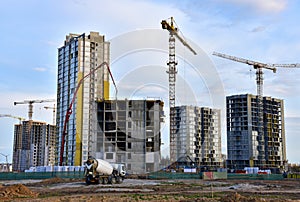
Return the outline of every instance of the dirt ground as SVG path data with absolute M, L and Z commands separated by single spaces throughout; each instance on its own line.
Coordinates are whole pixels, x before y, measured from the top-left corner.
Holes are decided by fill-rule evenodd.
M 84 181 L 67 179 L 53 178 L 54 179 L 40 180 L 4 181 L 0 181 L 0 201 L 96 201 L 106 201 L 110 202 L 123 201 L 151 201 L 155 202 L 168 201 L 222 201 L 226 202 L 247 201 L 251 202 L 270 201 L 274 202 L 281 201 L 300 201 L 300 180 L 263 181 L 261 180 L 220 180 L 216 181 L 194 180 L 157 180 L 135 179 L 126 179 L 122 184 L 106 185 L 85 185 Z

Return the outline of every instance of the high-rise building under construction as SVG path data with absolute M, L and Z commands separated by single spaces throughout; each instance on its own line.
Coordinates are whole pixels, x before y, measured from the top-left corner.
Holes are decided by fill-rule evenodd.
M 23 171 L 31 167 L 40 166 L 53 166 L 55 163 L 56 135 L 54 130 L 56 129 L 55 125 L 51 125 L 44 122 L 29 120 L 28 121 L 24 121 L 20 124 L 16 124 L 14 128 L 14 133 L 13 156 L 13 171 Z
M 97 132 L 97 137 L 91 141 L 91 145 L 95 145 L 91 151 L 91 155 L 97 158 L 103 159 L 112 163 L 125 163 L 127 172 L 131 174 L 138 174 L 160 170 L 161 148 L 161 125 L 163 121 L 164 114 L 163 113 L 163 101 L 158 99 L 136 100 L 108 100 L 97 103 L 98 107 L 97 115 L 98 119 Z
M 62 140 L 62 136 L 67 109 L 68 109 L 78 85 L 83 78 L 104 62 L 109 64 L 110 56 L 110 50 L 109 52 L 110 43 L 105 41 L 104 37 L 97 32 L 91 32 L 88 34 L 70 34 L 67 36 L 63 46 L 58 49 L 58 65 L 57 98 L 57 126 L 58 142 L 56 162 L 62 161 L 62 165 L 71 165 L 75 166 L 82 165 L 87 159 L 89 155 L 89 140 L 96 135 L 95 124 L 97 123 L 96 118 L 96 101 L 106 100 L 109 99 L 109 73 L 107 67 L 100 68 L 92 74 L 85 78 L 83 83 L 78 89 L 72 109 L 72 113 L 69 118 L 66 124 L 65 143 L 64 149 L 61 151 Z M 63 150 L 63 158 L 60 160 L 60 154 Z
M 220 167 L 222 162 L 221 143 L 221 134 L 220 109 L 214 109 L 206 107 L 188 106 L 176 106 L 174 112 L 175 110 L 175 118 L 176 122 L 175 126 L 176 130 L 176 148 L 175 153 L 177 162 L 182 160 L 180 159 L 186 159 L 187 157 L 196 163 L 200 167 L 204 167 L 208 169 L 215 169 Z
M 258 96 L 249 94 L 242 95 L 234 95 L 226 97 L 227 117 L 227 149 L 228 157 L 227 164 L 230 169 L 244 169 L 244 167 L 251 167 L 268 168 L 276 170 L 280 169 L 284 169 L 286 162 L 286 149 L 285 136 L 284 113 L 284 104 L 283 100 L 270 97 L 263 97 L 263 123 L 258 123 L 259 119 L 258 114 Z M 258 135 L 258 127 L 261 126 L 263 132 L 261 136 Z

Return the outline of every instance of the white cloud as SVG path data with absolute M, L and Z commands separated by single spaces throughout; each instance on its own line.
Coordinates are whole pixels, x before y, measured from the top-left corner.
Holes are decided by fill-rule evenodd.
M 265 31 L 267 27 L 265 26 L 256 26 L 258 27 L 254 27 L 251 31 L 252 32 L 261 32 Z
M 233 3 L 235 4 L 244 6 L 249 7 L 259 12 L 264 13 L 277 13 L 282 11 L 286 8 L 287 4 L 287 0 L 264 0 L 266 1 L 258 0 L 223 0 L 226 2 Z
M 77 31 L 79 22 L 82 28 L 89 30 L 91 27 L 105 33 L 109 38 L 114 37 L 116 33 L 121 34 L 137 29 L 152 28 L 161 28 L 160 21 L 173 15 L 178 22 L 184 22 L 187 20 L 185 14 L 179 9 L 168 4 L 146 1 L 124 0 L 107 1 L 101 0 L 91 0 L 84 3 L 77 1 L 63 1 L 64 12 L 68 15 L 72 16 L 74 24 L 75 22 Z M 80 15 L 74 15 L 74 13 L 80 13 Z
M 35 70 L 33 71 L 43 72 L 47 71 L 47 68 L 41 67 L 37 67 L 33 69 Z
M 50 46 L 59 47 L 61 44 L 61 42 L 58 42 L 49 40 L 46 40 L 42 42 Z

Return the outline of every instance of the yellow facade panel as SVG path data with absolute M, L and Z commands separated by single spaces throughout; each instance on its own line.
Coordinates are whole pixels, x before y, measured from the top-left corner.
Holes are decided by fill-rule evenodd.
M 74 166 L 81 166 L 82 152 L 82 132 L 83 114 L 83 109 L 82 86 L 78 89 L 77 96 L 76 115 L 76 146 L 75 155 Z M 78 77 L 77 81 L 79 81 L 83 78 L 83 74 L 82 72 L 78 72 Z
M 110 94 L 109 96 L 110 92 L 109 93 L 110 90 L 109 81 L 104 81 L 103 84 L 103 89 L 104 91 L 103 96 L 104 100 L 109 100 L 109 98 Z

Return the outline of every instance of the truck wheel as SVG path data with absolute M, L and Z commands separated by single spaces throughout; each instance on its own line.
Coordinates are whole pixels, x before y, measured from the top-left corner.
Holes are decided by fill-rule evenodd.
M 115 177 L 111 177 L 111 184 L 116 184 L 116 178 Z
M 108 178 L 103 178 L 103 184 L 108 184 Z
M 111 184 L 115 184 L 116 183 L 116 179 L 115 181 L 114 176 L 109 176 L 108 179 L 108 183 Z
M 91 183 L 90 178 L 88 176 L 86 179 L 86 185 L 90 185 Z
M 118 175 L 116 178 L 116 181 L 118 184 L 121 183 L 120 177 Z
M 99 184 L 103 184 L 103 178 L 100 177 L 99 180 Z

